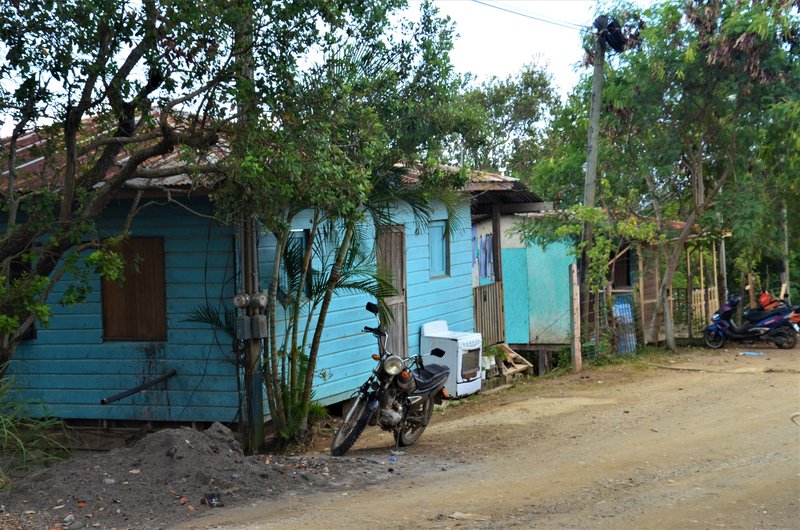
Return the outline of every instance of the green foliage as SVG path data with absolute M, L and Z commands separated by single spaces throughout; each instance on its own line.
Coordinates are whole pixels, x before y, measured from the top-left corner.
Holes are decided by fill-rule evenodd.
M 223 306 L 222 310 L 209 304 L 204 304 L 191 310 L 188 318 L 183 321 L 206 324 L 217 330 L 223 331 L 228 334 L 232 339 L 235 335 L 235 328 L 236 310 L 228 305 Z
M 506 168 L 520 145 L 540 142 L 543 122 L 557 105 L 557 99 L 550 76 L 543 67 L 532 64 L 524 67 L 518 74 L 502 80 L 495 78 L 476 87 L 467 87 L 455 102 L 456 110 L 453 117 L 456 134 L 451 137 L 447 152 L 451 160 L 461 165 L 483 170 L 497 172 Z
M 605 210 L 577 205 L 556 215 L 533 219 L 528 219 L 516 224 L 515 229 L 524 241 L 536 244 L 544 248 L 553 243 L 567 240 L 573 242 L 570 251 L 579 259 L 586 245 L 580 241 L 585 222 L 592 223 L 595 235 L 592 245 L 587 254 L 589 258 L 589 268 L 587 272 L 587 284 L 591 292 L 597 292 L 603 289 L 607 281 L 608 272 L 612 259 L 622 246 L 631 242 L 652 242 L 657 240 L 657 228 L 654 222 L 633 216 L 619 217 Z
M 10 380 L 4 379 L 0 384 L 0 490 L 10 490 L 12 486 L 10 474 L 21 469 L 27 469 L 32 466 L 65 458 L 72 453 L 65 443 L 68 434 L 65 425 L 59 420 L 46 417 L 40 419 L 30 418 L 28 410 L 32 403 L 19 402 L 13 395 L 14 386 Z

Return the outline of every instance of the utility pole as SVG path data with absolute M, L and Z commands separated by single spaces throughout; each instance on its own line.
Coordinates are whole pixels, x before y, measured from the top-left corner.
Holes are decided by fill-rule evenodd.
M 594 68 L 592 84 L 592 93 L 588 134 L 586 167 L 583 205 L 587 207 L 595 207 L 597 168 L 599 141 L 600 109 L 602 101 L 602 92 L 605 51 L 605 19 L 601 24 L 597 24 L 603 16 L 594 21 L 597 28 L 594 51 Z M 588 254 L 592 246 L 593 236 L 593 225 L 589 222 L 585 222 L 582 239 L 580 297 L 581 295 L 581 320 L 588 323 L 589 313 L 589 303 L 588 274 L 589 261 Z M 593 330 L 596 339 L 598 337 L 597 330 Z M 599 310 L 595 306 L 595 311 Z
M 237 339 L 245 342 L 245 362 L 244 371 L 246 422 L 246 444 L 248 453 L 254 453 L 261 449 L 264 441 L 264 434 L 261 350 L 262 340 L 266 331 L 266 317 L 261 314 L 263 299 L 260 295 L 257 238 L 257 224 L 249 215 L 243 214 L 240 218 L 241 229 L 240 236 L 242 285 L 244 292 L 237 295 L 234 300 L 236 307 L 245 311 L 245 316 L 237 319 L 236 333 Z M 242 17 L 235 37 L 238 50 L 236 87 L 237 91 L 237 122 L 240 131 L 246 134 L 252 124 L 252 118 L 255 114 L 254 62 L 253 57 L 253 11 L 252 0 L 242 0 L 238 3 Z

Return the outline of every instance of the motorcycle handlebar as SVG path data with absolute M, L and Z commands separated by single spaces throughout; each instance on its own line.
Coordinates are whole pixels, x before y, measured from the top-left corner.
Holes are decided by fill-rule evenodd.
M 363 331 L 365 332 L 369 332 L 375 334 L 381 334 L 384 332 L 378 327 L 374 327 L 364 326 Z

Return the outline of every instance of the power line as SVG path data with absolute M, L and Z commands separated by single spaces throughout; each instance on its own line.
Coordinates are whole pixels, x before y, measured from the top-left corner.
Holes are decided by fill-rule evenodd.
M 540 15 L 535 15 L 513 10 L 502 6 L 489 3 L 478 0 L 471 0 L 472 2 L 489 7 L 512 14 L 526 18 L 562 27 L 568 29 L 578 30 L 586 28 L 580 25 L 553 19 L 547 19 Z

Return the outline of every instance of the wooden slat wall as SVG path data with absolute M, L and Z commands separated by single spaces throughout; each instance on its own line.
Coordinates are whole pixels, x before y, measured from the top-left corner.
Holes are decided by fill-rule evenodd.
M 419 350 L 419 337 L 422 324 L 435 320 L 447 320 L 450 329 L 457 331 L 473 331 L 471 230 L 468 223 L 450 236 L 450 275 L 431 279 L 428 235 L 424 228 L 416 225 L 411 210 L 399 209 L 396 213 L 395 222 L 405 224 L 406 299 L 408 308 L 407 339 L 409 355 L 416 355 Z M 375 340 L 370 334 L 360 332 L 364 325 L 375 325 L 374 317 L 363 308 L 369 298 L 365 295 L 349 292 L 339 292 L 332 301 L 328 315 L 317 365 L 319 374 L 315 382 L 315 399 L 323 403 L 331 403 L 345 399 L 364 382 L 376 363 L 369 357 L 377 351 Z M 437 206 L 432 219 L 446 219 L 447 212 L 443 206 Z M 367 222 L 363 227 L 362 238 L 372 241 L 371 223 Z M 465 201 L 459 208 L 462 219 L 469 219 L 469 204 Z M 308 226 L 308 219 L 302 216 L 295 220 L 294 227 Z M 265 237 L 263 253 L 269 252 L 270 240 Z M 262 255 L 262 266 L 268 262 Z M 264 266 L 262 274 L 269 273 Z
M 483 342 L 489 345 L 505 342 L 504 329 L 503 282 L 496 282 L 486 285 L 473 288 L 474 310 L 474 318 L 476 331 L 482 334 Z
M 38 327 L 38 338 L 23 343 L 18 349 L 10 368 L 10 374 L 17 386 L 19 399 L 47 405 L 49 412 L 57 417 L 79 419 L 192 421 L 234 421 L 238 411 L 237 370 L 232 361 L 230 337 L 224 332 L 212 330 L 207 324 L 186 322 L 192 310 L 206 303 L 219 307 L 229 304 L 234 291 L 233 230 L 175 207 L 146 208 L 132 223 L 133 237 L 163 238 L 166 292 L 167 332 L 165 341 L 104 341 L 100 278 L 90 272 L 91 291 L 85 303 L 64 308 L 57 303 L 67 285 L 66 280 L 58 283 L 50 299 L 54 314 L 48 327 Z M 124 202 L 107 209 L 97 227 L 101 237 L 116 235 L 124 222 L 129 205 Z M 177 370 L 178 375 L 155 387 L 108 405 L 100 405 L 100 400 L 129 389 L 172 370 Z M 190 204 L 194 209 L 212 213 L 207 200 L 198 199 Z M 42 410 L 40 405 L 33 405 L 32 414 Z

